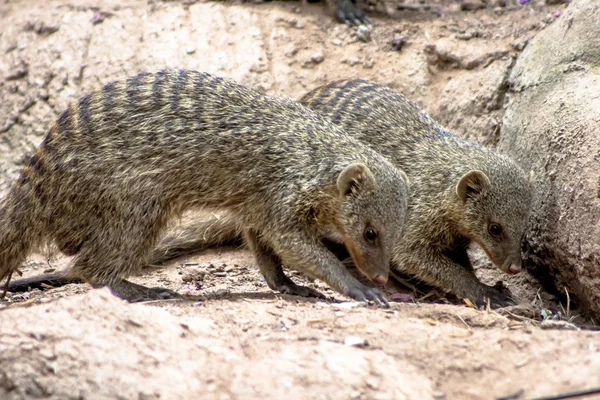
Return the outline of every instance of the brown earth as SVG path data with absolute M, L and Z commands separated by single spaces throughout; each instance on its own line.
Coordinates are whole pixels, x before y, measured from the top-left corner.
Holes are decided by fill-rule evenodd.
M 573 318 L 578 313 L 568 303 L 558 304 L 527 274 L 509 278 L 493 269 L 486 258 L 477 254 L 479 276 L 489 284 L 501 279 L 522 299 L 523 306 L 497 312 L 475 310 L 464 305 L 426 304 L 427 299 L 392 304 L 391 310 L 373 309 L 346 302 L 320 282 L 310 282 L 296 274 L 291 277 L 336 298 L 325 302 L 280 295 L 268 290 L 246 250 L 224 249 L 209 252 L 151 270 L 132 280 L 148 285 L 168 287 L 188 296 L 185 301 L 129 305 L 100 290 L 91 291 L 87 285 L 70 285 L 63 288 L 9 295 L 0 307 L 0 398 L 18 399 L 31 398 L 222 398 L 490 399 L 505 396 L 520 399 L 600 386 L 600 335 L 594 331 L 544 329 L 575 327 L 565 323 L 539 322 L 540 315 Z M 63 2 L 33 0 L 0 2 L 0 194 L 13 182 L 23 158 L 37 145 L 51 122 L 70 101 L 105 82 L 146 70 L 175 67 L 196 69 L 227 76 L 270 93 L 298 97 L 310 89 L 334 79 L 358 77 L 385 83 L 407 95 L 456 134 L 492 145 L 498 144 L 509 76 L 516 57 L 534 35 L 553 22 L 566 6 L 562 4 L 496 2 L 408 1 L 403 6 L 431 6 L 430 11 L 396 11 L 397 2 L 372 5 L 381 12 L 369 14 L 374 23 L 368 43 L 359 39 L 356 28 L 336 24 L 320 4 L 284 3 L 218 3 L 111 0 L 98 3 L 87 0 Z M 40 255 L 22 269 L 27 276 L 68 264 L 63 257 L 46 262 Z M 390 296 L 399 289 L 389 286 Z

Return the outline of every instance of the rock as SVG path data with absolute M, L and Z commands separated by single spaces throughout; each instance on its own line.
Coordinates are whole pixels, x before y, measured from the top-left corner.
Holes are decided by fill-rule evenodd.
M 185 272 L 181 278 L 183 283 L 192 283 L 199 282 L 203 281 L 206 274 L 204 271 L 201 271 L 197 269 L 192 269 L 190 270 Z
M 349 336 L 345 337 L 344 342 L 344 344 L 348 346 L 361 347 L 366 347 L 368 346 L 368 342 L 364 339 L 362 337 L 349 335 L 351 336 Z
M 212 399 L 350 398 L 350 393 L 367 389 L 366 396 L 371 399 L 377 393 L 392 399 L 432 398 L 431 382 L 403 359 L 397 359 L 381 350 L 368 351 L 343 344 L 319 340 L 304 342 L 299 346 L 297 340 L 275 341 L 249 340 L 257 351 L 246 355 L 248 339 L 220 335 L 216 324 L 207 318 L 174 316 L 166 310 L 141 304 L 129 304 L 111 295 L 108 289 L 100 289 L 47 304 L 3 309 L 0 330 L 0 397 L 7 400 L 39 397 L 57 399 L 75 398 L 132 399 L 152 398 L 179 399 L 187 398 Z
M 434 116 L 446 127 L 456 134 L 464 138 L 477 141 L 488 146 L 493 146 L 497 144 L 501 121 L 505 94 L 508 88 L 507 82 L 508 76 L 513 60 L 509 59 L 495 61 L 486 68 L 473 71 L 462 71 L 447 83 L 443 90 L 439 100 L 439 110 Z
M 495 60 L 499 60 L 507 57 L 509 53 L 507 49 L 498 49 L 491 51 L 483 46 L 464 41 L 453 40 L 448 38 L 442 38 L 436 42 L 425 46 L 424 52 L 427 56 L 427 60 L 430 65 L 435 66 L 440 69 L 451 69 L 456 68 L 470 70 L 474 69 L 480 66 L 486 66 L 490 64 Z
M 571 3 L 562 17 L 535 37 L 520 55 L 509 77 L 510 101 L 502 121 L 503 126 L 500 141 L 500 149 L 514 157 L 524 168 L 534 171 L 537 193 L 533 208 L 530 229 L 525 238 L 526 267 L 563 296 L 566 287 L 572 299 L 595 315 L 600 316 L 600 171 L 600 73 L 598 69 L 600 62 L 600 20 L 596 17 L 600 11 L 600 2 L 591 0 L 576 0 Z

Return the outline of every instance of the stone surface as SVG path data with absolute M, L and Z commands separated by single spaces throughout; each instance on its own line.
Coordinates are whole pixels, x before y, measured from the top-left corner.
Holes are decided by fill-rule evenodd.
M 575 0 L 555 23 L 535 37 L 519 57 L 509 79 L 511 87 L 510 102 L 503 119 L 500 148 L 518 160 L 524 167 L 532 170 L 535 175 L 538 195 L 533 210 L 531 229 L 526 238 L 527 263 L 533 272 L 543 277 L 546 282 L 555 285 L 559 293 L 567 289 L 585 308 L 600 316 L 600 44 L 600 18 L 600 2 L 592 0 Z

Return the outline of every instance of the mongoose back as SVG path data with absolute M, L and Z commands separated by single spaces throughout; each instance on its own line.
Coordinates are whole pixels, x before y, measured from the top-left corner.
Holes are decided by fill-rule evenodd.
M 396 243 L 393 253 L 393 268 L 480 304 L 489 299 L 494 307 L 512 304 L 511 294 L 501 285 L 491 287 L 483 284 L 476 278 L 466 250 L 472 242 L 479 243 L 496 266 L 507 273 L 518 273 L 521 268 L 521 243 L 526 227 L 532 198 L 533 188 L 523 171 L 509 158 L 477 144 L 456 137 L 444 129 L 405 97 L 385 86 L 360 80 L 350 80 L 330 83 L 312 91 L 302 98 L 301 102 L 341 127 L 349 134 L 385 156 L 408 175 L 411 185 L 408 210 L 401 240 Z M 217 220 L 201 221 L 187 226 L 162 240 L 155 252 L 155 263 L 186 253 L 235 240 L 240 220 L 232 216 L 224 216 Z
M 267 96 L 223 78 L 183 69 L 141 74 L 111 83 L 75 102 L 57 119 L 0 208 L 0 281 L 10 275 L 33 249 L 53 241 L 63 253 L 76 256 L 70 274 L 97 286 L 109 286 L 115 294 L 128 300 L 160 298 L 174 294 L 166 289 L 141 287 L 123 279 L 146 262 L 168 220 L 193 207 L 228 211 L 242 220 L 243 233 L 270 288 L 298 295 L 319 295 L 313 290 L 296 285 L 282 273 L 281 263 L 321 279 L 340 292 L 358 300 L 371 299 L 385 304 L 383 293 L 358 282 L 318 239 L 332 230 L 342 238 L 358 268 L 376 283 L 386 283 L 392 247 L 399 242 L 405 215 L 407 195 L 406 176 L 376 152 L 352 138 L 329 121 L 292 100 Z

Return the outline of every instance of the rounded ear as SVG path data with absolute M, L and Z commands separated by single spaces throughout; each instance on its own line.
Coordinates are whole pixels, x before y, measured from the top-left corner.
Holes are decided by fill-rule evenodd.
M 478 196 L 482 191 L 491 187 L 491 183 L 488 177 L 484 172 L 477 170 L 472 170 L 463 175 L 458 183 L 456 187 L 456 193 L 460 199 L 464 202 L 466 202 L 468 198 L 473 198 Z
M 376 182 L 373 175 L 366 165 L 359 163 L 355 164 L 351 164 L 342 170 L 337 179 L 337 187 L 340 195 L 345 196 L 359 191 L 369 187 L 374 187 Z

